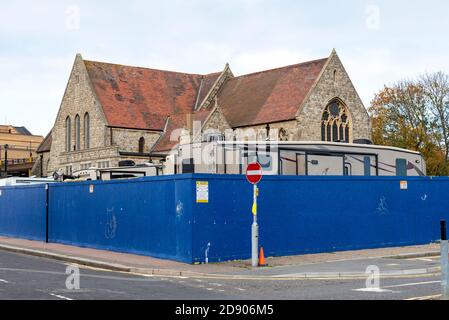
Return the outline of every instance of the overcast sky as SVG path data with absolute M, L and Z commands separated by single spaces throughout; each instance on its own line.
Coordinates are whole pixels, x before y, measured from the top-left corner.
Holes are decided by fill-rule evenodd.
M 171 1 L 123 0 L 107 1 L 47 0 L 21 1 L 0 0 L 0 122 L 29 128 L 34 134 L 45 135 L 53 125 L 76 53 L 81 53 L 85 59 L 195 73 L 220 72 L 228 61 L 234 74 L 238 75 L 329 56 L 333 47 L 337 50 L 367 108 L 373 97 L 383 86 L 404 78 L 412 78 L 421 73 L 442 70 L 449 73 L 449 2 L 440 0 L 374 0 L 370 1 L 360 0 L 271 1 L 265 0 Z

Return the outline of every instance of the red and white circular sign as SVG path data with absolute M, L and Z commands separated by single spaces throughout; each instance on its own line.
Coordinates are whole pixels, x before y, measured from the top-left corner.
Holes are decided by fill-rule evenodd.
M 262 168 L 260 164 L 256 162 L 257 163 L 250 163 L 247 168 L 246 173 L 246 177 L 248 181 L 252 184 L 256 184 L 260 182 L 262 178 L 263 172 L 262 173 Z

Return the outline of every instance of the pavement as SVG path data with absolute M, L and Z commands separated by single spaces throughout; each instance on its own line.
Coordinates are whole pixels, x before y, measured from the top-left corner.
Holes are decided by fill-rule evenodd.
M 439 272 L 439 261 L 426 260 L 425 258 L 439 256 L 439 244 L 434 244 L 415 246 L 340 252 L 282 257 L 267 257 L 268 267 L 260 268 L 252 268 L 249 260 L 210 264 L 194 265 L 131 254 L 122 253 L 50 243 L 12 238 L 0 237 L 0 250 L 4 250 L 67 262 L 92 267 L 114 271 L 163 276 L 179 276 L 240 279 L 272 279 L 276 280 L 285 279 L 341 278 L 354 277 L 365 278 L 367 267 L 376 263 L 381 276 L 426 275 Z M 419 265 L 409 260 L 414 258 L 423 259 Z
M 96 250 L 6 238 L 0 238 L 0 300 L 22 300 L 26 299 L 49 300 L 90 300 L 94 299 L 109 300 L 137 299 L 154 300 L 198 300 L 198 305 L 204 300 L 357 300 L 419 300 L 440 299 L 441 286 L 438 268 L 439 258 L 436 254 L 437 245 L 357 251 L 294 257 L 269 258 L 272 267 L 252 269 L 248 267 L 249 260 L 207 265 L 191 265 L 139 256 Z M 376 266 L 381 273 L 375 286 L 370 285 L 372 279 L 365 272 L 368 266 Z M 78 267 L 80 277 L 78 287 L 68 286 L 71 282 L 71 272 Z M 311 277 L 298 276 L 298 272 L 309 275 Z M 350 275 L 348 269 L 355 274 Z

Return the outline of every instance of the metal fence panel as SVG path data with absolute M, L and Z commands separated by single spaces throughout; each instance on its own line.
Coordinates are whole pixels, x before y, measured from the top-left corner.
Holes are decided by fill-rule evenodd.
M 32 240 L 45 240 L 45 230 L 46 194 L 45 185 L 27 186 L 5 187 L 0 188 L 0 235 L 27 239 Z

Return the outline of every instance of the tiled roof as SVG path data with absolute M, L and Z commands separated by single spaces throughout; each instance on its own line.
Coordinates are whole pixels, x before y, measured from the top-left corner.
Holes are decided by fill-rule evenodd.
M 203 76 L 206 80 L 201 91 L 208 91 L 215 75 L 207 76 L 150 69 L 89 61 L 84 61 L 90 78 L 98 98 L 102 106 L 109 125 L 117 127 L 158 130 L 163 131 L 168 116 L 192 113 L 198 97 L 198 93 Z
M 152 151 L 156 153 L 170 150 L 178 144 L 178 141 L 172 139 L 172 134 L 175 130 L 180 129 L 186 128 L 187 120 L 187 115 L 174 115 L 169 118 L 167 125 L 166 131 L 155 146 Z M 192 121 L 200 121 L 202 125 L 212 111 L 213 110 L 202 110 L 197 112 L 192 115 Z
M 219 105 L 226 119 L 233 128 L 295 119 L 296 114 L 299 108 L 320 74 L 328 59 L 322 59 L 242 76 L 233 78 L 227 82 L 219 95 Z
M 217 79 L 218 79 L 221 73 L 222 72 L 217 72 L 219 73 L 215 73 L 204 76 L 202 82 L 201 88 L 199 93 L 198 98 L 197 106 L 199 106 L 203 101 L 206 97 L 212 87 Z
M 52 140 L 52 132 L 50 131 L 51 132 L 47 135 L 39 146 L 36 152 L 39 153 L 49 152 L 51 148 Z
M 186 114 L 193 114 L 193 119 L 204 122 L 210 113 L 212 108 L 195 112 L 195 107 L 199 107 L 222 72 L 203 75 L 174 72 L 89 61 L 84 61 L 89 76 L 96 94 L 103 108 L 109 126 L 117 127 L 165 131 L 152 152 L 168 151 L 178 143 L 170 139 L 172 132 L 177 129 L 186 127 Z M 296 119 L 296 113 L 320 74 L 328 59 L 327 58 L 232 78 L 225 82 L 218 95 L 218 105 L 229 124 L 234 128 Z

